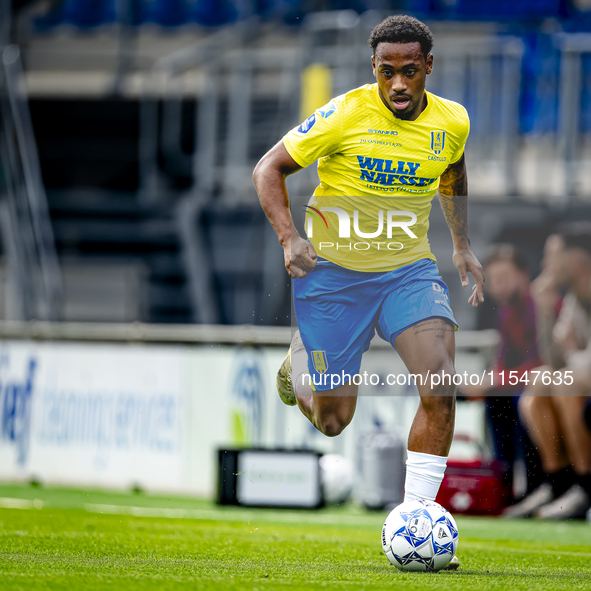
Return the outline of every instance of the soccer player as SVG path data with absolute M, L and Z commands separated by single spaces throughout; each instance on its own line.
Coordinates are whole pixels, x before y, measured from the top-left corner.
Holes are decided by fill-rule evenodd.
M 476 279 L 468 302 L 476 307 L 483 299 L 484 272 L 470 247 L 467 223 L 467 181 L 463 150 L 469 131 L 469 118 L 463 106 L 425 91 L 426 76 L 433 70 L 433 35 L 425 24 L 409 16 L 391 16 L 375 27 L 369 41 L 376 84 L 363 86 L 333 99 L 287 135 L 258 162 L 253 178 L 263 208 L 284 248 L 286 269 L 293 278 L 294 305 L 299 329 L 278 375 L 278 392 L 285 404 L 298 405 L 303 414 L 324 434 L 335 437 L 349 424 L 355 411 L 357 390 L 352 378 L 358 373 L 362 355 L 376 332 L 393 345 L 410 372 L 425 378 L 417 381 L 421 401 L 409 434 L 405 498 L 434 500 L 442 481 L 453 434 L 455 411 L 454 362 L 456 321 L 449 306 L 447 285 L 441 280 L 427 237 L 431 202 L 437 191 L 454 242 L 453 259 L 464 287 L 469 286 L 468 272 Z M 298 234 L 292 222 L 285 178 L 318 160 L 319 184 L 307 207 L 307 241 Z M 437 373 L 447 378 L 433 388 L 426 377 Z

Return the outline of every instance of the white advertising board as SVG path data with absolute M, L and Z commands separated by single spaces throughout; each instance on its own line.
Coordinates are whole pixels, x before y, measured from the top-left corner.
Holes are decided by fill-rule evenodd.
M 241 503 L 251 505 L 288 506 L 315 507 L 321 503 L 320 488 L 320 476 L 317 456 L 307 453 L 280 453 L 253 451 L 243 451 L 238 457 L 238 473 L 245 476 L 237 479 L 236 495 Z
M 0 480 L 35 479 L 46 483 L 117 488 L 140 487 L 145 489 L 211 495 L 216 489 L 216 449 L 247 446 L 298 448 L 340 453 L 355 462 L 357 436 L 378 430 L 396 432 L 405 440 L 418 403 L 415 387 L 395 386 L 380 388 L 361 386 L 355 419 L 341 435 L 329 439 L 317 431 L 296 408 L 283 406 L 275 391 L 275 374 L 286 352 L 282 348 L 205 345 L 178 346 L 5 341 L 0 344 Z M 361 369 L 381 375 L 405 371 L 400 361 L 391 350 L 369 350 Z M 458 430 L 482 438 L 481 408 L 465 405 L 458 411 Z M 458 370 L 481 371 L 482 361 L 477 354 L 458 355 Z
M 153 489 L 168 481 L 174 489 L 182 482 L 184 443 L 182 371 L 182 350 L 168 347 L 131 347 L 106 345 L 6 342 L 0 345 L 0 479 L 34 478 L 42 481 L 124 487 L 139 486 Z

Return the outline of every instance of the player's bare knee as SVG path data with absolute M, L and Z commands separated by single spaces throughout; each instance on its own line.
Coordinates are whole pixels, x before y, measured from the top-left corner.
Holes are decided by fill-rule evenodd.
M 552 412 L 552 400 L 551 400 L 544 396 L 538 395 L 523 395 L 518 402 L 518 409 L 520 416 L 528 422 L 535 422 L 536 418 L 540 413 L 544 415 L 548 414 Z
M 456 386 L 454 383 L 455 369 L 452 360 L 446 360 L 438 364 L 436 368 L 429 373 L 438 375 L 440 379 L 427 383 L 425 388 L 422 389 L 421 396 L 421 403 L 423 408 L 428 414 L 432 414 L 436 416 L 441 420 L 445 420 L 453 415 L 455 408 L 455 402 Z
M 552 375 L 553 367 L 547 366 L 542 366 L 535 369 L 535 373 L 530 375 L 539 376 L 538 380 L 530 377 L 530 382 L 525 389 L 523 398 L 528 397 L 526 398 L 532 397 L 547 396 L 552 394 L 552 384 L 540 378 L 546 374 Z M 532 400 L 532 404 L 536 404 Z
M 317 428 L 325 435 L 329 437 L 334 437 L 342 433 L 342 432 L 351 421 L 351 418 L 341 417 L 336 413 L 331 413 L 322 417 L 318 421 Z
M 339 422 L 333 419 L 329 419 L 323 423 L 320 430 L 325 436 L 330 437 L 335 437 L 341 434 L 344 429 L 346 425 L 343 425 Z
M 532 407 L 535 403 L 535 397 L 528 395 L 522 395 L 518 401 L 518 412 L 520 417 L 523 422 L 527 423 L 531 422 L 532 412 Z
M 353 418 L 354 406 L 352 410 L 348 405 L 343 406 L 338 406 L 330 408 L 326 408 L 317 418 L 317 428 L 324 434 L 329 437 L 334 437 L 340 434 L 349 424 Z
M 455 379 L 456 373 L 453 361 L 449 359 L 443 360 L 432 369 L 429 370 L 430 377 L 424 385 L 421 392 L 433 397 L 455 398 L 456 386 Z

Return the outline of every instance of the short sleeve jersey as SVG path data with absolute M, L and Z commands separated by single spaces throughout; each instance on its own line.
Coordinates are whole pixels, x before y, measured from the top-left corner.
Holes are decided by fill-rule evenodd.
M 397 119 L 381 100 L 377 84 L 360 87 L 333 99 L 284 136 L 283 142 L 288 152 L 300 166 L 305 167 L 317 161 L 320 182 L 306 208 L 306 231 L 319 256 L 346 268 L 370 272 L 390 271 L 425 258 L 436 259 L 431 252 L 427 236 L 431 203 L 438 190 L 440 177 L 447 167 L 461 158 L 469 131 L 469 118 L 464 106 L 427 92 L 427 105 L 415 121 Z

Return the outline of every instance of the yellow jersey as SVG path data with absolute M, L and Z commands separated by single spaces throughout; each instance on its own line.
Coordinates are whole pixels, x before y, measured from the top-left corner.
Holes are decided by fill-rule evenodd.
M 299 166 L 306 167 L 317 161 L 320 182 L 306 208 L 306 232 L 318 255 L 348 269 L 371 272 L 389 271 L 425 258 L 436 259 L 431 252 L 427 235 L 431 202 L 439 187 L 439 178 L 448 166 L 461 158 L 469 131 L 469 119 L 465 107 L 427 92 L 427 105 L 415 121 L 397 119 L 381 100 L 377 83 L 360 87 L 333 99 L 284 136 L 283 142 L 288 152 Z

